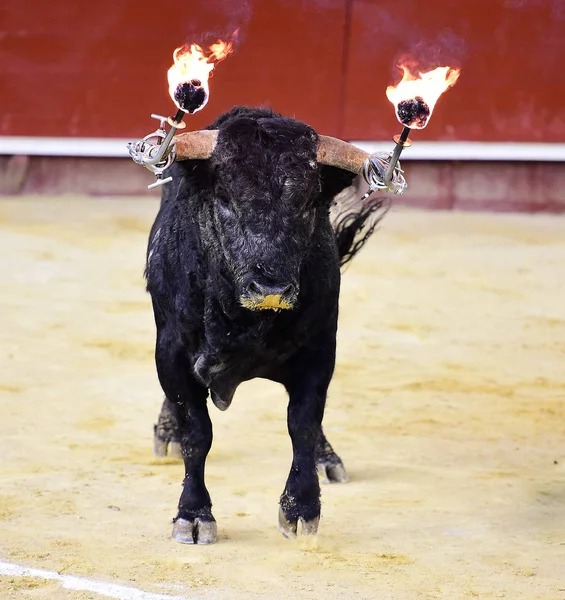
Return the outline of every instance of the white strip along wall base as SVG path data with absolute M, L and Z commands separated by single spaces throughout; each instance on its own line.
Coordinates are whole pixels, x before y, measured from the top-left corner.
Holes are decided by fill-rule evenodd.
M 491 143 L 475 142 L 418 142 L 417 131 L 413 136 L 413 145 L 402 153 L 402 160 L 514 161 L 525 161 L 558 162 L 565 161 L 565 144 L 557 143 L 531 143 L 495 142 Z M 128 141 L 137 141 L 117 138 L 93 138 L 0 136 L 0 155 L 12 155 L 86 157 L 129 157 L 126 146 Z M 352 144 L 370 153 L 380 151 L 391 152 L 394 146 L 394 141 L 358 141 L 352 140 Z

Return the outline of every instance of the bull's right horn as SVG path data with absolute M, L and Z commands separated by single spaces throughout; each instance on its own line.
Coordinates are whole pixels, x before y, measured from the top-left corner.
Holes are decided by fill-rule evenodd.
M 218 130 L 201 130 L 178 134 L 174 137 L 175 143 L 176 160 L 192 160 L 207 159 L 211 156 L 216 145 L 218 134 Z
M 364 164 L 366 160 L 370 155 L 366 152 L 342 140 L 327 136 L 319 135 L 319 140 L 317 152 L 317 160 L 320 164 L 337 167 L 351 172 L 357 174 L 362 174 Z

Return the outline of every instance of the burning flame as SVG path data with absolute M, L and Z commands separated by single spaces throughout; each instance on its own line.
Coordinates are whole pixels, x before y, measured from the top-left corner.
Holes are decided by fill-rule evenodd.
M 234 40 L 227 42 L 220 40 L 209 46 L 208 52 L 204 51 L 202 47 L 195 43 L 176 48 L 173 54 L 174 63 L 168 71 L 169 94 L 179 109 L 193 113 L 202 109 L 208 102 L 209 92 L 208 79 L 216 64 L 226 58 L 233 50 Z M 179 94 L 183 85 L 189 86 L 191 99 L 188 103 L 180 101 Z M 238 31 L 234 31 L 233 38 L 237 36 Z
M 395 107 L 397 117 L 401 124 L 412 128 L 423 129 L 427 125 L 437 101 L 443 93 L 457 82 L 461 69 L 448 67 L 440 67 L 424 73 L 419 72 L 417 76 L 413 75 L 406 64 L 400 64 L 403 74 L 402 80 L 395 86 L 388 86 L 386 92 L 387 98 Z

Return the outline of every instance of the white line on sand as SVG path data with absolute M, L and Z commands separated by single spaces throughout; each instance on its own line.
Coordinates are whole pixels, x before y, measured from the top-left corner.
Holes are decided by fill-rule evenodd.
M 38 578 L 46 580 L 57 580 L 61 582 L 63 588 L 73 590 L 88 591 L 120 600 L 186 600 L 186 596 L 174 596 L 147 592 L 134 588 L 121 585 L 102 582 L 81 577 L 66 575 L 62 575 L 56 572 L 24 567 L 20 565 L 0 561 L 0 575 L 20 577 L 29 577 Z

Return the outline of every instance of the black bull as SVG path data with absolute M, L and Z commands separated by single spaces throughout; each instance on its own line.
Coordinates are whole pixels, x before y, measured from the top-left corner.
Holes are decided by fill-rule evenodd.
M 210 543 L 216 541 L 217 529 L 204 479 L 205 460 L 212 444 L 212 427 L 207 404 L 208 394 L 219 409 L 227 409 L 240 382 L 259 377 L 282 383 L 289 395 L 288 427 L 294 455 L 290 471 L 280 502 L 279 527 L 284 536 L 295 536 L 299 522 L 302 534 L 316 533 L 320 514 L 320 489 L 317 471 L 333 482 L 348 479 L 342 463 L 324 436 L 322 426 L 327 390 L 334 371 L 341 266 L 358 251 L 383 213 L 381 201 L 341 206 L 333 198 L 352 183 L 353 173 L 316 163 L 317 135 L 309 126 L 266 110 L 239 107 L 222 116 L 209 128 L 219 130 L 216 147 L 208 160 L 190 160 L 174 163 L 168 173 L 174 180 L 164 188 L 160 209 L 150 234 L 146 267 L 147 287 L 152 299 L 157 332 L 155 360 L 165 399 L 155 432 L 155 453 L 166 454 L 168 442 L 175 444 L 185 463 L 185 475 L 172 537 L 183 543 Z

